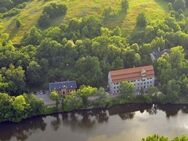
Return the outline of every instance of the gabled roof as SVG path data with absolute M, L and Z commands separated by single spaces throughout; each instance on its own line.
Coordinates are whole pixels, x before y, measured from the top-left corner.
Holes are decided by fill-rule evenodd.
M 62 81 L 64 82 L 59 82 L 49 83 L 49 90 L 60 89 L 76 89 L 77 87 L 76 81 Z
M 148 65 L 150 66 L 144 66 L 132 68 L 118 70 L 110 71 L 109 74 L 110 75 L 113 82 L 120 82 L 126 80 L 136 80 L 141 79 L 141 74 L 144 72 L 146 75 L 146 77 L 153 77 L 154 75 L 154 69 L 152 65 Z

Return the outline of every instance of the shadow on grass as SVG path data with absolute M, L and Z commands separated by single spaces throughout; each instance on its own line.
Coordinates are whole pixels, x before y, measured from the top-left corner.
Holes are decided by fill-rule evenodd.
M 127 11 L 123 10 L 119 11 L 112 16 L 108 17 L 103 17 L 103 24 L 107 26 L 114 27 L 114 25 L 121 25 L 123 22 L 127 14 Z

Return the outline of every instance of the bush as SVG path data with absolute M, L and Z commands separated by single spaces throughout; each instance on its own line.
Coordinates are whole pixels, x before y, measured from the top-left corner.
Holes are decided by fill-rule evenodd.
M 41 27 L 46 27 L 50 24 L 50 20 L 56 18 L 60 16 L 65 16 L 67 11 L 67 6 L 64 4 L 60 4 L 52 3 L 44 7 L 43 13 L 39 19 L 38 21 L 38 25 Z
M 11 17 L 16 15 L 19 14 L 20 10 L 15 8 L 14 8 L 9 11 L 3 14 L 3 18 L 7 17 Z
M 19 28 L 21 25 L 21 21 L 18 19 L 16 19 L 16 28 Z
M 147 25 L 147 21 L 144 13 L 141 13 L 137 16 L 136 27 L 142 28 L 145 28 Z
M 67 10 L 67 6 L 64 4 L 60 4 L 52 3 L 50 4 L 45 7 L 44 6 L 43 14 L 45 14 L 49 15 L 50 18 L 57 17 L 57 16 L 61 16 L 64 15 L 62 16 L 66 15 Z

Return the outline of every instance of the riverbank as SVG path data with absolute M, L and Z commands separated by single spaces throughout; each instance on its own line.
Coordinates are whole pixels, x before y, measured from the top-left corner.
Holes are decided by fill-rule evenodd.
M 124 107 L 126 108 L 122 111 L 125 112 L 134 112 L 139 110 L 142 111 L 142 110 L 151 108 L 155 109 L 159 108 L 163 109 L 167 106 L 172 108 L 173 109 L 175 108 L 173 107 L 178 107 L 182 109 L 185 107 L 188 107 L 188 103 L 176 103 L 172 104 L 172 103 L 167 104 L 155 103 L 128 103 L 124 104 L 120 104 L 108 106 L 102 107 L 88 108 L 76 109 L 71 111 L 57 110 L 56 107 L 45 107 L 45 112 L 40 114 L 24 118 L 22 120 L 18 121 L 11 121 L 9 120 L 0 122 L 0 124 L 3 123 L 19 123 L 25 120 L 34 118 L 39 117 L 44 117 L 58 114 L 81 113 L 92 111 L 104 111 L 108 110 L 114 113 L 121 112 L 117 110 L 120 108 L 118 107 Z
M 33 141 L 37 140 L 44 141 L 53 141 L 51 140 L 60 141 L 63 139 L 66 141 L 70 141 L 74 140 L 81 141 L 120 141 L 124 140 L 135 141 L 140 141 L 141 139 L 154 134 L 164 135 L 169 137 L 171 139 L 177 136 L 186 135 L 188 130 L 186 127 L 187 123 L 188 115 L 188 105 L 181 105 L 181 106 L 173 104 L 167 105 L 157 105 L 154 109 L 153 106 L 148 104 L 127 104 L 123 105 L 118 105 L 114 106 L 109 109 L 80 110 L 76 110 L 72 112 L 66 112 L 54 114 L 46 116 L 39 116 L 32 118 L 30 118 L 18 123 L 12 123 L 8 122 L 0 124 L 0 141 L 13 141 L 17 140 L 22 141 Z

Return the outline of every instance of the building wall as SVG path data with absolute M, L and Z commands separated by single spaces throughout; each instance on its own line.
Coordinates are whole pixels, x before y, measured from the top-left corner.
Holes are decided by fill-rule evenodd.
M 77 90 L 75 89 L 53 89 L 58 92 L 59 95 L 63 96 L 75 91 Z M 53 90 L 52 89 L 52 91 L 53 91 Z
M 137 80 L 129 81 L 127 81 L 134 84 L 136 93 L 139 94 L 140 91 L 143 90 L 145 91 L 149 88 L 153 86 L 154 86 L 155 82 L 155 78 L 154 76 L 149 78 L 146 77 L 141 79 L 141 78 Z M 118 94 L 120 91 L 120 86 L 121 82 L 115 83 L 113 83 L 111 77 L 109 73 L 108 78 L 108 83 L 110 91 L 111 94 L 114 95 L 118 95 Z M 125 79 L 124 81 L 126 81 Z

